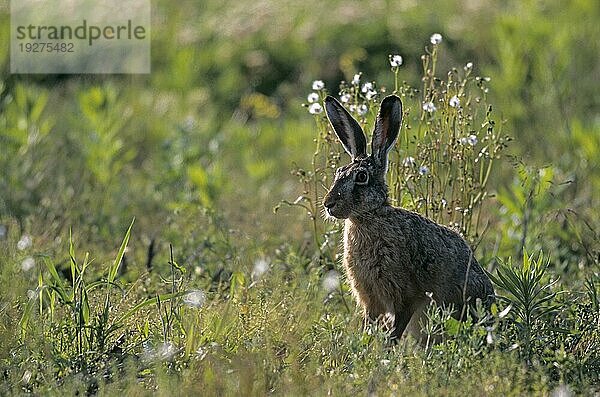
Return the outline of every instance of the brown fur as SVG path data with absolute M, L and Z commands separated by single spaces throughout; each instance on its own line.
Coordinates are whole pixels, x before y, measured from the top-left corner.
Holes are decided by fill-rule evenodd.
M 336 133 L 353 159 L 352 163 L 339 169 L 334 182 L 324 201 L 327 214 L 345 220 L 344 237 L 344 266 L 357 303 L 363 308 L 365 319 L 372 321 L 384 318 L 393 318 L 392 337 L 400 337 L 413 316 L 419 316 L 431 297 L 438 304 L 455 306 L 455 317 L 460 318 L 465 304 L 472 305 L 478 297 L 488 306 L 493 300 L 494 292 L 491 283 L 474 257 L 470 248 L 459 234 L 416 213 L 391 206 L 388 201 L 385 180 L 387 165 L 387 154 L 397 136 L 401 120 L 401 103 L 399 98 L 391 96 L 384 100 L 375 128 L 372 146 L 372 155 L 366 156 L 363 132 L 339 103 L 329 96 L 326 100 L 326 110 Z M 368 182 L 363 184 L 357 173 L 368 173 Z

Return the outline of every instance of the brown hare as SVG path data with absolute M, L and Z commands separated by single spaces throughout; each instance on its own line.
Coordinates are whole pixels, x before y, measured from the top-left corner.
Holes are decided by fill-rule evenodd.
M 344 265 L 354 296 L 364 312 L 365 320 L 370 321 L 385 319 L 393 340 L 401 337 L 412 317 L 411 330 L 431 298 L 440 305 L 454 305 L 454 317 L 460 319 L 465 310 L 479 298 L 488 307 L 493 300 L 494 291 L 490 281 L 474 257 L 470 248 L 459 234 L 416 213 L 389 205 L 386 178 L 388 153 L 397 139 L 402 119 L 402 104 L 399 97 L 392 95 L 383 99 L 375 125 L 371 145 L 371 155 L 367 154 L 366 138 L 359 124 L 334 97 L 329 96 L 325 99 L 326 115 L 345 150 L 351 157 L 351 163 L 338 169 L 332 186 L 323 201 L 327 215 L 340 219 L 345 219 L 344 236 Z

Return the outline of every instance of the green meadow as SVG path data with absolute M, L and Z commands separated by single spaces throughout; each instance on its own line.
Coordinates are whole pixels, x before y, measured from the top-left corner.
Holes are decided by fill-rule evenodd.
M 600 7 L 595 0 L 554 1 L 314 1 L 152 1 L 151 74 L 10 74 L 10 4 L 0 2 L 0 395 L 248 395 L 551 396 L 598 395 L 600 391 L 600 27 Z M 370 136 L 381 99 L 392 93 L 402 97 L 404 117 L 398 142 L 391 152 L 388 179 L 391 202 L 458 230 L 473 247 L 478 260 L 492 280 L 498 297 L 486 319 L 457 322 L 445 309 L 432 304 L 422 325 L 425 342 L 406 337 L 392 346 L 385 331 L 375 324 L 364 326 L 341 265 L 343 222 L 324 219 L 322 201 L 337 168 L 349 161 L 325 116 L 322 100 L 329 94 L 341 100 Z

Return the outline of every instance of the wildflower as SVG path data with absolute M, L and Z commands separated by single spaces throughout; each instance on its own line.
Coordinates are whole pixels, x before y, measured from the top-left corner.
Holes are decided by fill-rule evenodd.
M 172 359 L 175 354 L 177 353 L 177 349 L 173 343 L 171 342 L 163 342 L 158 348 L 155 355 L 156 359 L 163 361 L 166 361 Z
M 435 33 L 431 35 L 430 40 L 431 44 L 436 45 L 440 44 L 442 41 L 442 35 L 438 33 Z
M 387 359 L 383 359 L 380 361 L 382 365 L 387 366 L 391 363 L 391 361 Z
M 31 289 L 27 291 L 27 295 L 28 299 L 32 300 L 37 299 L 38 295 L 38 293 L 37 289 L 35 290 L 31 290 Z
M 319 99 L 319 95 L 317 93 L 311 92 L 307 97 L 308 102 L 310 103 L 314 103 L 318 101 Z
M 421 175 L 425 175 L 429 173 L 429 168 L 427 166 L 423 165 L 419 168 L 419 174 Z
M 473 63 L 471 62 L 469 62 L 465 65 L 464 70 L 467 71 L 468 71 L 472 69 L 473 67 Z
M 398 67 L 402 65 L 403 61 L 403 60 L 402 56 L 398 55 L 390 55 L 390 65 L 393 67 Z
M 410 166 L 414 166 L 415 165 L 415 161 L 414 157 L 410 156 L 408 157 L 407 157 L 403 160 L 402 165 L 406 167 Z
M 519 343 L 515 343 L 513 344 L 509 347 L 508 347 L 507 351 L 511 351 L 516 349 L 520 347 L 520 344 Z
M 340 284 L 339 278 L 339 274 L 338 272 L 334 270 L 330 270 L 324 277 L 322 283 L 323 289 L 328 293 L 335 291 L 339 288 Z
M 31 257 L 26 257 L 21 263 L 21 267 L 24 272 L 27 272 L 32 269 L 35 265 L 35 260 Z
M 343 94 L 340 98 L 340 99 L 342 103 L 346 103 L 350 101 L 351 95 L 346 93 L 347 94 Z
M 374 98 L 377 94 L 377 92 L 372 90 L 371 90 L 367 92 L 366 95 L 365 94 L 367 100 L 370 100 Z
M 258 258 L 254 263 L 253 269 L 251 275 L 253 279 L 259 279 L 268 271 L 269 267 L 269 262 L 267 259 L 263 258 Z
M 359 85 L 361 75 L 359 74 L 361 73 L 357 74 L 356 74 L 353 76 L 352 85 L 356 85 L 355 86 Z
M 433 299 L 433 292 L 427 291 L 426 290 L 425 294 L 429 299 Z
M 477 144 L 478 140 L 476 136 L 474 135 L 470 135 L 467 139 L 468 144 L 471 146 L 475 146 Z
M 488 345 L 490 345 L 494 343 L 493 333 L 492 332 L 492 328 L 490 327 L 487 328 L 487 332 L 486 341 Z
M 25 371 L 22 377 L 21 382 L 25 384 L 29 384 L 29 383 L 31 379 L 33 374 L 32 373 L 30 370 L 25 370 Z
M 183 129 L 187 131 L 193 131 L 197 123 L 194 117 L 190 115 L 189 115 L 184 119 L 183 124 Z
M 32 240 L 30 236 L 28 235 L 23 235 L 17 244 L 17 249 L 22 251 L 32 246 Z
M 325 86 L 323 81 L 321 80 L 314 80 L 312 84 L 312 89 L 315 90 L 322 90 Z
M 368 109 L 366 105 L 364 104 L 360 104 L 357 109 L 357 113 L 361 116 L 363 116 L 367 113 Z
M 203 306 L 206 300 L 206 296 L 204 292 L 201 290 L 192 290 L 185 295 L 184 294 L 183 301 L 185 305 L 192 307 L 199 308 Z
M 367 93 L 367 92 L 372 90 L 373 88 L 373 84 L 370 82 L 368 82 L 363 85 L 361 90 L 363 93 Z
M 552 397 L 572 397 L 574 394 L 571 390 L 569 386 L 561 383 L 560 385 L 553 389 L 550 395 Z
M 323 109 L 320 103 L 314 103 L 309 106 L 309 113 L 315 115 L 322 113 Z
M 422 107 L 425 112 L 431 113 L 435 112 L 437 110 L 434 104 L 430 101 L 431 102 L 425 102 Z
M 351 113 L 356 112 L 357 106 L 353 104 L 349 106 L 349 109 Z
M 460 144 L 462 145 L 466 145 L 468 143 L 468 139 L 466 137 L 462 137 L 461 139 L 460 137 Z
M 449 104 L 450 106 L 456 108 L 460 106 L 460 99 L 455 95 L 450 99 Z

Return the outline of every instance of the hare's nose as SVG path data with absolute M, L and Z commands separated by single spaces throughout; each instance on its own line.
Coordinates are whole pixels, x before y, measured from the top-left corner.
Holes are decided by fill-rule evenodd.
M 324 202 L 324 206 L 328 209 L 330 209 L 335 206 L 336 200 L 331 196 L 327 196 Z

